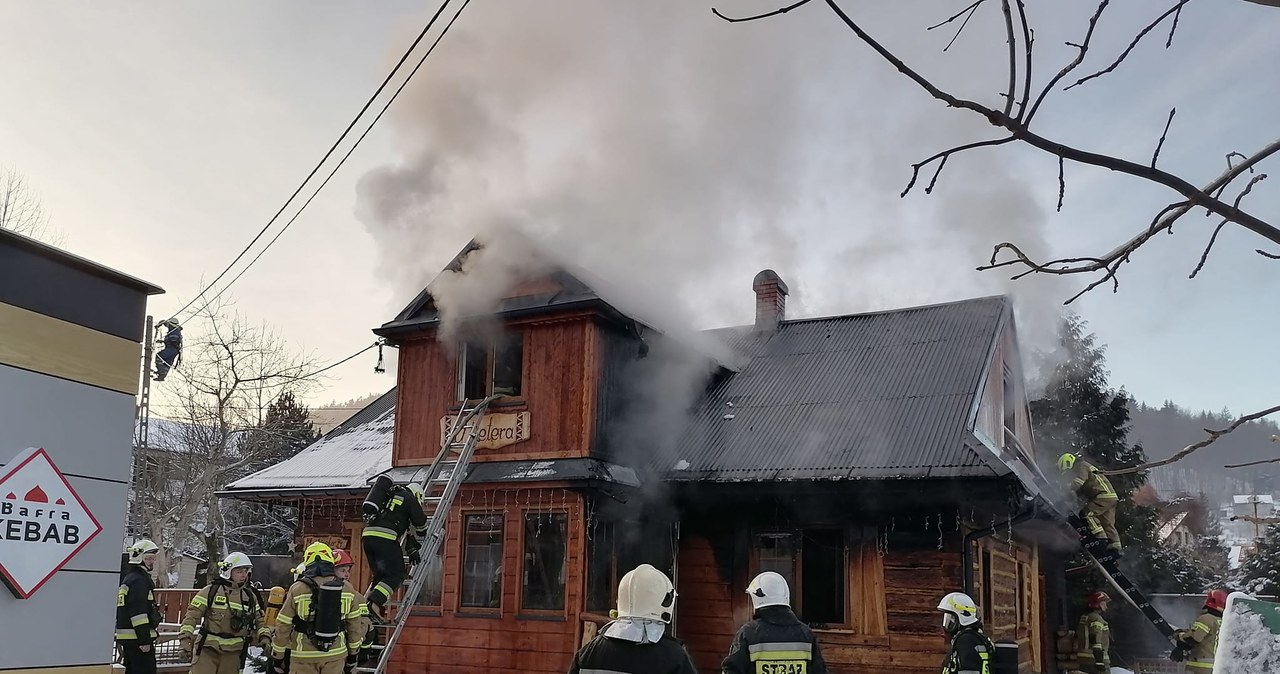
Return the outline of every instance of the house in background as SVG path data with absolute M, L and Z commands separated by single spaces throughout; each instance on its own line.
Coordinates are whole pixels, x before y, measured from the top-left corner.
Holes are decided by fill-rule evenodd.
M 937 672 L 946 647 L 935 605 L 945 593 L 967 588 L 978 600 L 993 638 L 1017 641 L 1023 671 L 1048 671 L 1052 656 L 1040 625 L 1063 609 L 1057 559 L 1038 547 L 1029 508 L 1045 485 L 1034 450 L 1011 305 L 1003 296 L 823 319 L 787 320 L 785 283 L 768 270 L 754 280 L 757 319 L 753 325 L 685 336 L 656 326 L 578 270 L 556 265 L 513 286 L 496 309 L 497 330 L 462 332 L 454 342 L 438 340 L 441 317 L 428 286 L 398 317 L 375 331 L 400 348 L 397 389 L 288 461 L 228 485 L 222 495 L 297 505 L 303 514 L 299 539 L 354 540 L 361 526 L 357 508 L 370 478 L 384 470 L 402 482 L 435 457 L 444 424 L 467 399 L 500 394 L 483 423 L 489 428 L 451 510 L 432 578 L 397 649 L 393 670 L 408 672 L 563 672 L 576 649 L 607 620 L 620 576 L 642 561 L 670 573 L 680 593 L 674 628 L 704 672 L 716 672 L 736 626 L 750 617 L 745 585 L 758 571 L 776 570 L 791 580 L 797 613 L 814 626 L 833 668 L 876 674 Z M 474 242 L 449 266 L 458 271 Z

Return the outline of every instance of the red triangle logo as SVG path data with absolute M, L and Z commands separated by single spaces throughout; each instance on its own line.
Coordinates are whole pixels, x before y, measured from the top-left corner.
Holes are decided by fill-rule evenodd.
M 55 502 L 56 505 L 65 505 L 65 500 L 62 498 L 58 498 Z
M 16 500 L 16 494 L 12 492 L 9 492 L 5 497 L 5 499 L 10 500 Z
M 34 487 L 24 495 L 24 501 L 39 503 L 48 503 L 49 501 L 47 494 L 38 486 Z

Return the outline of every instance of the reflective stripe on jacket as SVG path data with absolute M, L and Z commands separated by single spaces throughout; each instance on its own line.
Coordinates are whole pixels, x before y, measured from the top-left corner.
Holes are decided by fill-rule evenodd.
M 261 637 L 269 632 L 263 624 L 263 608 L 251 594 L 255 590 L 244 586 L 236 586 L 225 580 L 218 580 L 202 589 L 191 600 L 180 631 L 186 639 L 194 639 L 197 632 L 203 624 L 203 646 L 222 651 L 238 652 L 246 646 L 246 637 Z
M 123 577 L 117 596 L 117 612 L 115 630 L 115 638 L 119 641 L 127 641 L 141 645 L 152 644 L 158 635 L 156 629 L 161 621 L 159 612 L 154 602 L 154 583 L 148 571 L 142 565 L 131 565 Z
M 741 627 L 735 636 L 727 656 L 722 663 L 722 671 L 726 674 L 827 674 L 827 668 L 819 647 L 811 629 L 797 618 L 788 606 L 769 606 L 757 610 L 754 619 Z
M 277 659 L 283 658 L 285 651 L 290 650 L 293 660 L 325 660 L 345 658 L 349 651 L 353 652 L 360 649 L 370 626 L 365 598 L 352 587 L 349 582 L 343 582 L 340 608 L 343 618 L 344 630 L 327 650 L 319 650 L 309 637 L 299 629 L 303 622 L 312 619 L 312 588 L 300 580 L 292 585 L 277 616 L 272 646 L 272 656 Z M 333 581 L 333 576 L 318 576 L 313 579 L 319 586 Z M 295 624 L 295 616 L 300 617 L 299 621 Z

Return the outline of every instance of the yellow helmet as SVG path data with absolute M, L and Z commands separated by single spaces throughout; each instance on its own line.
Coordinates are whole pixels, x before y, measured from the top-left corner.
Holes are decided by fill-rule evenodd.
M 1056 464 L 1059 471 L 1065 472 L 1073 469 L 1077 457 L 1072 453 L 1068 452 L 1061 455 L 1058 459 Z
M 320 541 L 312 542 L 305 550 L 303 558 L 303 566 L 309 566 L 318 561 L 324 561 L 332 563 L 336 560 L 330 546 Z

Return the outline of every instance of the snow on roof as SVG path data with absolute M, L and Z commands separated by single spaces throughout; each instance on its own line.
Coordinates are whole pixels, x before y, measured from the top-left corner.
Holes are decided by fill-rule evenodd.
M 364 491 L 372 477 L 391 468 L 396 389 L 393 388 L 346 421 L 291 458 L 228 484 L 218 495 L 232 497 L 249 495 L 294 494 L 306 492 Z
M 1235 505 L 1240 505 L 1256 503 L 1274 504 L 1274 500 L 1272 495 L 1234 495 L 1233 500 Z
M 1184 512 L 1173 516 L 1160 527 L 1158 534 L 1160 541 L 1166 541 L 1183 522 L 1187 518 L 1188 513 Z

